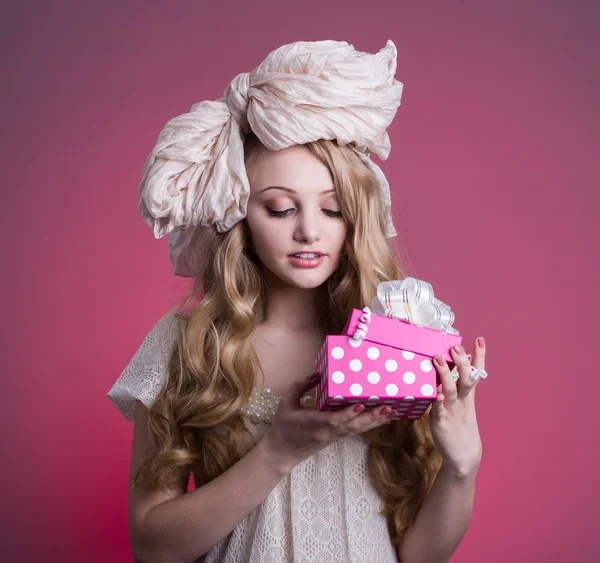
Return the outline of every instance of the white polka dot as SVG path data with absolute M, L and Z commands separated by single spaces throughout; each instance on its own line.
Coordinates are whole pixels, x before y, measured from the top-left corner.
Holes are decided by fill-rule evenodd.
M 339 371 L 335 371 L 332 375 L 332 381 L 337 384 L 340 384 L 344 382 L 345 378 L 343 372 Z
M 393 396 L 397 395 L 398 391 L 398 387 L 394 384 L 388 384 L 385 389 L 387 395 L 389 396 Z
M 368 402 L 375 402 L 379 400 L 379 397 L 377 396 L 371 396 L 370 398 L 369 396 Z
M 339 401 L 343 401 L 344 398 L 340 395 L 335 395 L 337 396 L 334 396 L 333 400 Z
M 407 396 L 403 399 L 407 401 L 413 401 L 414 399 L 414 397 L 412 396 Z
M 385 369 L 390 372 L 392 372 L 396 371 L 397 367 L 397 362 L 394 360 L 390 359 L 385 362 Z
M 425 396 L 430 396 L 433 394 L 434 390 L 433 386 L 429 384 L 424 384 L 421 388 L 421 393 Z
M 361 340 L 357 340 L 351 337 L 349 337 L 349 345 L 352 347 L 356 348 L 360 346 L 362 342 Z
M 405 350 L 403 350 L 402 353 L 403 358 L 407 360 L 410 360 L 414 358 L 415 354 L 412 352 Z
M 343 348 L 339 347 L 334 347 L 331 352 L 331 356 L 335 359 L 339 360 L 339 359 L 343 358 L 344 354 L 344 352 Z
M 370 371 L 367 377 L 369 383 L 374 384 L 375 384 L 379 383 L 380 379 L 380 375 L 375 371 Z
M 349 400 L 347 401 L 350 405 L 350 403 L 358 403 L 361 401 L 359 400 Z
M 362 363 L 359 359 L 354 359 L 350 361 L 349 366 L 352 371 L 356 372 L 361 370 L 362 368 Z
M 428 404 L 432 401 L 424 399 L 426 400 L 419 400 L 418 403 L 421 404 Z
M 350 393 L 355 396 L 356 396 L 361 394 L 363 390 L 361 385 L 357 383 L 355 383 L 350 386 Z
M 420 418 L 420 415 L 409 415 L 408 418 L 411 419 L 416 419 Z
M 420 366 L 421 371 L 425 372 L 429 372 L 433 369 L 433 365 L 431 361 L 432 360 L 425 360 L 421 361 Z
M 380 354 L 379 349 L 375 347 L 370 347 L 367 351 L 367 355 L 369 359 L 374 360 L 378 358 Z
M 416 378 L 415 374 L 412 372 L 408 371 L 403 374 L 403 379 L 404 383 L 409 384 L 411 384 L 415 382 Z

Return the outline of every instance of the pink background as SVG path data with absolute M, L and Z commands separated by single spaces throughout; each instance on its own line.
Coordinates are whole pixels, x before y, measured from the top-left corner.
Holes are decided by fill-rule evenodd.
M 2 307 L 6 322 L 2 340 L 4 358 L 2 559 L 15 562 L 131 562 L 126 512 L 132 427 L 104 396 L 152 326 L 186 289 L 189 281 L 173 277 L 165 238 L 157 242 L 137 211 L 137 189 L 144 161 L 166 121 L 205 99 L 217 99 L 237 73 L 253 70 L 273 48 L 298 40 L 344 39 L 362 51 L 377 52 L 391 38 L 399 49 L 397 79 L 405 84 L 401 107 L 389 131 L 392 143 L 390 158 L 382 166 L 392 186 L 397 228 L 412 262 L 410 273 L 433 284 L 438 298 L 451 305 L 468 351 L 478 335 L 488 339 L 487 378 L 478 390 L 478 417 L 484 448 L 472 525 L 452 560 L 458 562 L 590 562 L 600 559 L 598 470 L 597 349 L 599 264 L 598 191 L 600 11 L 596 2 L 519 1 L 355 2 L 298 2 L 11 2 L 2 8 L 2 199 Z

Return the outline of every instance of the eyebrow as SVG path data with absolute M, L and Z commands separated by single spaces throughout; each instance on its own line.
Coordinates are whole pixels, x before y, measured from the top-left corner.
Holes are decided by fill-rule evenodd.
M 290 188 L 281 186 L 270 186 L 257 193 L 262 193 L 270 189 L 278 189 L 292 193 L 296 194 L 297 192 L 294 190 Z M 320 192 L 319 195 L 324 195 L 330 193 L 335 192 L 335 189 L 331 189 Z

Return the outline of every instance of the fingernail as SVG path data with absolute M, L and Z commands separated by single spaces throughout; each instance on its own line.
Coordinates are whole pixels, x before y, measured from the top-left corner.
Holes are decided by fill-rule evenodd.
M 434 358 L 434 359 L 438 366 L 443 367 L 446 363 L 444 357 L 440 355 L 439 355 Z
M 385 407 L 381 410 L 381 414 L 384 415 L 386 415 L 391 412 L 391 408 L 389 407 Z
M 308 379 L 313 379 L 319 377 L 319 373 L 317 372 L 314 373 L 308 376 Z
M 354 407 L 354 412 L 355 412 L 359 413 L 365 409 L 364 405 L 360 404 L 359 404 Z
M 459 355 L 464 355 L 465 353 L 461 346 L 457 345 L 453 346 L 454 351 Z
M 485 341 L 483 337 L 479 337 L 478 339 L 477 337 L 477 343 L 480 348 L 484 348 L 485 346 Z

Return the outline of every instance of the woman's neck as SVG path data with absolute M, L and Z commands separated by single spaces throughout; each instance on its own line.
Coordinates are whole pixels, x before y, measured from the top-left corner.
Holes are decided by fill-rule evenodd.
M 318 319 L 318 300 L 322 287 L 310 289 L 295 288 L 269 278 L 266 299 L 264 315 L 260 323 L 270 327 L 296 331 L 319 330 Z

